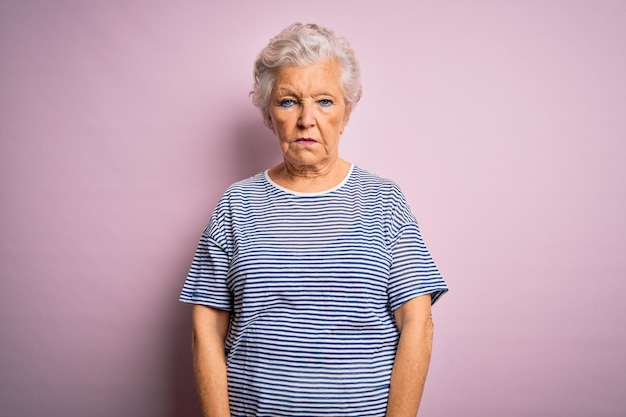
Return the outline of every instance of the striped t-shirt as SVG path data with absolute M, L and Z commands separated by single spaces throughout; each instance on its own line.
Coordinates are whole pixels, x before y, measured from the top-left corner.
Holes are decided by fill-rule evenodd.
M 344 181 L 333 189 L 318 193 L 298 193 L 283 188 L 271 181 L 266 172 L 234 184 L 224 194 L 202 236 L 180 297 L 182 301 L 231 311 L 231 323 L 226 342 L 230 408 L 233 417 L 359 416 L 385 416 L 391 371 L 399 335 L 394 322 L 393 311 L 410 299 L 423 294 L 431 294 L 433 303 L 446 291 L 447 287 L 422 240 L 417 223 L 400 189 L 395 183 L 353 166 Z

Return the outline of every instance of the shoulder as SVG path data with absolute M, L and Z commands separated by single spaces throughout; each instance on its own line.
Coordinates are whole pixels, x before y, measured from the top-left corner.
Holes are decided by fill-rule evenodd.
M 264 171 L 245 179 L 241 180 L 230 185 L 225 192 L 224 195 L 228 195 L 242 193 L 253 192 L 259 189 L 263 189 L 265 184 L 265 175 Z
M 355 179 L 355 190 L 352 190 L 354 194 L 360 194 L 362 202 L 366 202 L 369 206 L 378 208 L 383 215 L 386 222 L 389 226 L 391 235 L 394 235 L 402 227 L 407 224 L 417 223 L 415 217 L 401 188 L 396 182 L 390 179 L 379 176 L 364 169 L 355 167 L 354 171 Z
M 261 198 L 266 194 L 266 188 L 264 185 L 264 173 L 262 172 L 255 175 L 232 184 L 225 190 L 214 209 L 213 214 L 213 218 L 220 217 L 230 217 L 231 213 L 239 207 L 241 207 L 254 196 Z
M 230 205 L 248 198 L 255 195 L 261 195 L 265 194 L 267 190 L 266 185 L 265 176 L 263 172 L 231 184 L 225 191 L 222 196 L 218 205 Z
M 352 175 L 354 176 L 354 182 L 355 186 L 367 190 L 371 192 L 376 191 L 380 197 L 392 198 L 397 197 L 403 199 L 403 193 L 399 185 L 393 180 L 380 176 L 358 166 L 354 166 Z

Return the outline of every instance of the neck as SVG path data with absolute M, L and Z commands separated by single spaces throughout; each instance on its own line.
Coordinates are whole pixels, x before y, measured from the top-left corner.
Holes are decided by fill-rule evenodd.
M 302 192 L 318 192 L 330 189 L 341 183 L 345 178 L 349 171 L 351 164 L 341 159 L 338 159 L 333 163 L 322 167 L 298 166 L 284 162 L 269 170 L 268 173 L 271 179 L 279 185 L 293 191 Z

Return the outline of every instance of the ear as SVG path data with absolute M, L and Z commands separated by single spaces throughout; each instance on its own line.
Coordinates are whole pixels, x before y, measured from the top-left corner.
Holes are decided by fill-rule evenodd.
M 352 103 L 348 103 L 350 104 L 346 104 L 346 106 L 344 114 L 340 131 L 340 134 L 343 134 L 345 127 L 347 124 L 349 120 L 353 106 L 352 107 Z
M 269 129 L 275 134 L 274 124 L 272 120 L 271 116 L 268 111 L 268 113 L 266 116 L 266 124 Z

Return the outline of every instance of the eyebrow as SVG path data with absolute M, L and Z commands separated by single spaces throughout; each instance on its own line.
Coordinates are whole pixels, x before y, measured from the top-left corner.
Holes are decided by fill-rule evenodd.
M 276 94 L 281 96 L 290 95 L 300 98 L 300 94 L 290 88 L 285 87 L 281 87 L 281 88 L 276 89 Z M 332 93 L 327 90 L 321 90 L 311 94 L 312 97 L 321 96 L 321 95 L 326 96 L 335 97 L 336 95 Z

